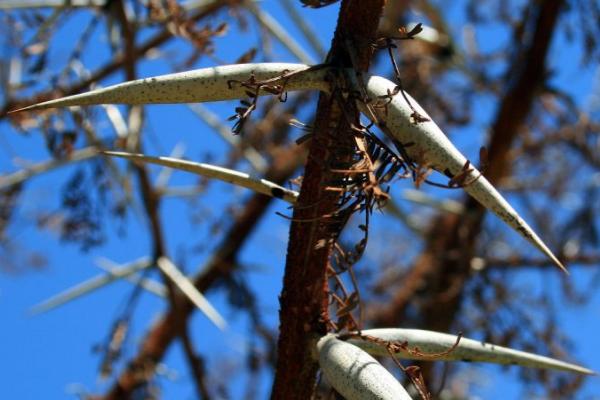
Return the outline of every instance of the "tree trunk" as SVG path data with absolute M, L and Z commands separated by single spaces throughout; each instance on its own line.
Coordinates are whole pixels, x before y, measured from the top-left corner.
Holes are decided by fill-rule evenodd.
M 339 191 L 330 190 L 340 175 L 331 171 L 347 169 L 355 154 L 355 140 L 347 120 L 348 114 L 343 112 L 335 97 L 321 93 L 318 103 L 317 114 L 299 199 L 294 210 L 289 239 L 283 288 L 280 298 L 280 332 L 275 380 L 272 395 L 272 399 L 308 399 L 313 394 L 318 366 L 312 355 L 314 338 L 324 334 L 326 330 L 323 317 L 327 315 L 328 289 L 326 276 L 333 243 L 339 226 L 334 215 L 339 203 Z M 372 46 L 385 0 L 344 0 L 341 5 L 337 27 L 327 62 L 338 67 L 353 67 L 362 72 L 367 71 L 372 55 Z M 358 120 L 358 113 L 352 101 L 343 105 L 353 120 Z M 355 54 L 348 55 L 349 46 Z

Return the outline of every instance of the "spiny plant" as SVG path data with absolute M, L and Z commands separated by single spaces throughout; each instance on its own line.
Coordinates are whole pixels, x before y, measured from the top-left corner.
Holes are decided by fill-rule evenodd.
M 333 251 L 328 267 L 327 301 L 330 312 L 318 316 L 327 330 L 314 335 L 310 345 L 313 359 L 318 361 L 323 377 L 339 394 L 349 399 L 406 399 L 416 396 L 426 399 L 432 397 L 417 368 L 404 366 L 400 360 L 478 361 L 590 374 L 594 371 L 569 363 L 440 332 L 394 328 L 364 330 L 356 311 L 362 306 L 353 266 L 366 248 L 372 210 L 383 206 L 389 197 L 388 190 L 396 178 L 412 177 L 416 184 L 428 183 L 450 188 L 461 188 L 538 249 L 565 273 L 565 267 L 534 231 L 476 167 L 459 152 L 428 114 L 403 88 L 400 79 L 401 72 L 392 53 L 396 40 L 411 40 L 418 36 L 422 26 L 416 25 L 412 30 L 401 29 L 398 36 L 379 38 L 368 45 L 374 49 L 387 50 L 395 75 L 395 81 L 367 74 L 359 68 L 358 56 L 352 52 L 353 41 L 346 37 L 345 54 L 348 62 L 340 63 L 330 61 L 316 65 L 273 63 L 235 64 L 146 78 L 27 106 L 12 112 L 30 112 L 59 107 L 77 107 L 102 104 L 130 104 L 200 103 L 228 100 L 241 100 L 231 119 L 234 133 L 242 134 L 254 111 L 259 108 L 261 96 L 273 96 L 285 102 L 288 92 L 315 90 L 325 93 L 339 105 L 343 120 L 348 126 L 348 149 L 331 149 L 341 160 L 331 171 L 339 175 L 335 181 L 322 183 L 330 190 L 340 192 L 340 198 L 333 213 L 318 217 L 330 225 Z M 100 151 L 101 156 L 125 158 L 135 163 L 160 165 L 231 183 L 296 205 L 304 187 L 301 183 L 299 192 L 251 175 L 223 167 L 172 157 L 158 157 L 123 151 L 117 145 L 114 150 Z M 112 274 L 115 279 L 155 266 L 196 306 L 219 328 L 226 329 L 226 321 L 167 256 L 154 259 L 142 259 Z M 339 240 L 339 235 L 351 216 L 358 213 L 364 214 L 365 223 L 359 226 L 365 236 L 351 249 L 345 248 Z M 104 284 L 106 280 L 91 282 L 75 291 L 62 294 L 36 308 L 41 311 L 70 300 L 93 287 Z M 374 356 L 391 358 L 414 385 L 408 391 Z M 428 180 L 430 170 L 438 171 L 450 179 L 446 185 Z M 306 6 L 316 8 L 327 6 L 335 1 L 302 1 Z M 301 125 L 307 133 L 303 140 L 313 140 L 313 126 Z M 342 274 L 349 274 L 354 290 L 346 289 Z M 373 132 L 374 126 L 384 133 L 383 139 Z M 361 110 L 364 119 L 354 117 L 354 110 Z M 160 296 L 167 297 L 166 289 L 155 290 Z M 115 324 L 115 332 L 124 326 Z M 72 158 L 79 153 L 68 152 Z
M 560 268 L 566 272 L 565 268 L 533 230 L 474 166 L 456 148 L 413 98 L 384 77 L 366 76 L 363 82 L 356 82 L 354 71 L 337 69 L 326 65 L 309 66 L 298 64 L 264 63 L 230 65 L 146 78 L 63 98 L 48 101 L 22 108 L 13 112 L 35 111 L 49 108 L 101 104 L 155 104 L 205 102 L 237 99 L 246 96 L 252 97 L 252 104 L 244 102 L 248 107 L 238 107 L 236 117 L 241 121 L 247 118 L 255 108 L 258 97 L 264 95 L 283 96 L 287 91 L 306 90 L 319 90 L 333 93 L 346 92 L 371 121 L 381 128 L 400 149 L 397 160 L 404 164 L 417 175 L 419 168 L 431 168 L 449 175 L 452 183 L 458 181 L 467 182 L 463 186 L 468 193 L 546 255 Z M 332 75 L 346 79 L 350 86 L 344 87 L 330 87 L 328 83 Z
M 367 160 L 366 171 L 359 177 L 348 174 L 345 191 L 350 194 L 355 189 L 366 197 L 373 197 L 373 188 L 384 182 L 389 182 L 400 169 L 419 179 L 419 170 L 431 168 L 450 176 L 449 186 L 459 186 L 505 222 L 566 272 L 564 267 L 532 229 L 476 168 L 460 153 L 428 115 L 398 84 L 377 76 L 361 76 L 351 69 L 342 69 L 326 64 L 311 66 L 296 64 L 273 63 L 230 65 L 146 78 L 32 105 L 13 112 L 31 112 L 50 108 L 108 104 L 152 104 L 206 102 L 251 98 L 236 109 L 236 131 L 242 131 L 243 123 L 257 106 L 259 96 L 274 95 L 283 100 L 287 91 L 318 90 L 345 97 L 356 105 L 371 122 L 380 128 L 396 146 L 396 153 L 374 136 L 366 125 L 354 126 L 354 132 L 362 138 L 369 138 L 363 156 Z M 370 355 L 390 355 L 408 375 L 422 398 L 430 398 L 429 392 L 416 371 L 402 367 L 397 359 L 443 360 L 449 361 L 462 360 L 481 361 L 592 374 L 588 369 L 556 360 L 459 337 L 429 331 L 398 329 L 361 330 L 356 321 L 348 325 L 354 330 L 348 331 L 343 326 L 329 322 L 332 333 L 315 340 L 315 353 L 325 378 L 340 394 L 349 399 L 407 399 L 412 398 L 395 378 Z M 263 179 L 255 179 L 246 174 L 220 167 L 178 159 L 104 150 L 103 155 L 125 158 L 140 163 L 153 163 L 218 179 L 294 203 L 299 193 Z M 168 259 L 159 259 L 157 265 L 175 282 L 184 282 L 180 288 L 193 299 L 197 292 Z M 331 298 L 338 301 L 337 317 L 348 316 L 358 299 Z M 208 304 L 200 306 L 210 319 L 223 329 L 224 321 Z M 376 162 L 381 160 L 381 153 L 385 153 L 384 169 Z M 345 207 L 354 213 L 361 207 Z M 373 184 L 370 188 L 361 179 Z

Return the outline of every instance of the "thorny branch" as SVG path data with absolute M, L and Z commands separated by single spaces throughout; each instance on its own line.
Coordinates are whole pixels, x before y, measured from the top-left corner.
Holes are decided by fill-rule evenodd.
M 441 185 L 427 180 L 428 168 L 407 156 L 405 149 L 412 143 L 392 143 L 394 150 L 357 119 L 356 103 L 362 103 L 385 134 L 385 119 L 377 120 L 375 111 L 382 111 L 394 96 L 401 95 L 412 111 L 413 124 L 428 121 L 417 112 L 406 95 L 404 82 L 412 94 L 412 75 L 406 80 L 406 64 L 397 62 L 395 39 L 416 45 L 415 35 L 422 29 L 420 24 L 410 31 L 400 29 L 400 35 L 376 39 L 372 28 L 382 2 L 371 1 L 358 5 L 351 1 L 343 1 L 337 33 L 327 63 L 356 70 L 356 77 L 331 76 L 332 96 L 320 99 L 317 120 L 304 139 L 310 142 L 311 149 L 301 187 L 303 195 L 293 214 L 281 315 L 282 326 L 274 398 L 313 390 L 315 364 L 304 358 L 307 333 L 359 331 L 363 325 L 363 302 L 371 300 L 361 292 L 361 281 L 353 267 L 364 253 L 369 236 L 370 220 L 374 208 L 381 208 L 389 197 L 387 183 L 396 177 L 405 178 L 412 176 L 416 184 L 425 183 L 451 188 L 467 186 L 471 165 L 468 161 L 457 175 L 448 174 L 449 184 Z M 423 293 L 433 293 L 419 311 L 426 326 L 446 331 L 455 320 L 472 270 L 475 250 L 472 244 L 481 231 L 483 214 L 472 202 L 466 200 L 463 213 L 435 218 L 427 236 L 428 244 L 412 269 L 402 280 L 390 305 L 366 319 L 366 323 L 395 324 L 407 320 L 407 311 L 413 303 L 424 299 Z M 489 162 L 484 151 L 480 157 L 482 164 L 490 164 L 488 175 L 496 183 L 510 172 L 510 148 L 532 112 L 536 90 L 546 76 L 543 63 L 562 3 L 547 1 L 528 6 L 524 23 L 513 24 L 515 39 L 527 38 L 522 31 L 531 24 L 532 38 L 517 46 L 514 66 L 506 75 L 514 77 L 503 99 L 493 126 Z M 194 312 L 189 301 L 172 292 L 170 308 L 149 331 L 138 353 L 121 374 L 106 398 L 129 398 L 139 387 L 148 387 L 154 378 L 155 368 L 173 341 L 180 337 L 197 384 L 197 395 L 207 398 L 210 394 L 205 382 L 207 377 L 187 331 L 188 318 Z M 210 44 L 189 24 L 237 1 L 217 2 L 185 21 L 176 2 L 167 0 L 166 6 L 150 1 L 157 21 L 163 19 L 168 27 L 137 47 L 121 7 L 121 20 L 126 51 L 96 71 L 88 78 L 64 88 L 42 94 L 40 98 L 77 92 L 123 68 L 129 80 L 135 76 L 135 64 L 139 58 L 165 43 L 175 34 L 191 40 L 200 53 Z M 241 209 L 205 269 L 195 279 L 196 286 L 203 291 L 214 288 L 218 282 L 230 280 L 237 269 L 237 254 L 269 203 L 269 199 L 255 194 Z M 370 55 L 368 49 L 386 49 L 398 87 L 377 99 L 366 98 L 361 72 L 366 72 Z M 258 93 L 265 90 L 285 102 L 285 84 L 256 80 L 251 75 L 247 80 L 229 82 L 246 88 L 249 99 L 236 109 L 234 133 L 252 134 L 250 117 L 257 107 Z M 151 184 L 146 170 L 135 167 L 147 215 L 150 221 L 155 256 L 166 252 L 158 209 L 160 197 Z M 302 149 L 278 149 L 275 153 L 266 177 L 282 184 L 293 173 L 303 153 Z M 120 354 L 128 328 L 126 319 L 117 319 L 109 338 L 101 370 L 108 372 Z M 34 173 L 92 156 L 81 150 L 68 149 L 65 157 L 37 165 L 14 175 L 20 183 Z M 520 257 L 485 259 L 477 267 L 497 270 L 503 267 L 545 266 L 548 261 Z M 365 221 L 358 226 L 363 236 L 353 245 L 342 244 L 340 233 L 352 215 L 362 212 Z M 422 398 L 430 398 L 424 380 L 431 381 L 431 369 L 426 367 L 422 376 L 418 367 L 404 367 L 393 359 L 414 383 Z M 598 263 L 598 255 L 565 254 L 565 260 L 587 264 Z M 593 165 L 598 158 L 581 142 L 566 140 Z M 415 352 L 407 343 L 381 343 L 393 356 L 398 349 Z M 94 26 L 90 25 L 69 59 L 77 57 Z M 272 340 L 260 322 L 254 319 L 254 330 L 263 334 L 266 342 Z M 306 7 L 319 8 L 335 2 L 305 0 Z M 15 193 L 1 193 L 11 203 L 22 187 L 11 186 Z M 10 213 L 2 207 L 0 214 L 0 227 L 8 221 Z M 295 263 L 309 276 L 303 281 L 292 268 Z M 248 305 L 246 312 L 254 318 L 257 311 Z M 358 26 L 368 14 L 369 26 Z M 298 308 L 297 304 L 308 304 L 309 311 Z M 301 350 L 293 355 L 290 350 L 294 345 Z M 364 9 L 363 15 L 349 6 Z M 355 29 L 371 31 L 353 34 Z M 5 109 L 14 108 L 14 104 L 6 104 Z M 124 2 L 113 2 L 119 8 Z M 428 355 L 433 359 L 443 354 Z
M 273 399 L 301 399 L 310 397 L 315 383 L 317 367 L 310 353 L 312 335 L 326 333 L 323 317 L 328 318 L 327 273 L 334 241 L 345 221 L 334 214 L 339 208 L 340 195 L 338 191 L 327 189 L 344 183 L 345 177 L 340 181 L 333 170 L 346 170 L 351 168 L 355 153 L 355 143 L 340 104 L 335 98 L 321 94 L 318 103 L 318 112 L 311 137 L 310 148 L 300 195 L 291 226 L 283 289 L 280 299 L 280 335 L 278 345 L 278 358 L 272 395 Z M 374 35 L 383 5 L 382 1 L 366 1 L 362 2 L 342 1 L 338 25 L 327 63 L 342 66 L 352 66 L 344 47 L 345 40 L 351 35 L 357 42 L 357 69 L 366 71 L 370 62 L 371 52 L 368 43 Z M 352 110 L 352 120 L 357 121 L 358 111 Z

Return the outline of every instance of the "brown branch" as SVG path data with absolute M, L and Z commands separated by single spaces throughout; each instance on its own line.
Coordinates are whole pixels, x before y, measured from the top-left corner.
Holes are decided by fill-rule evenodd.
M 172 308 L 161 317 L 149 331 L 142 343 L 138 354 L 121 374 L 105 398 L 117 400 L 128 399 L 136 388 L 146 383 L 153 373 L 157 363 L 162 359 L 173 341 L 177 338 L 187 319 L 192 313 L 194 309 L 187 299 L 179 294 L 176 298 L 177 307 Z M 213 286 L 215 282 L 233 272 L 236 264 L 235 260 L 238 253 L 256 226 L 256 222 L 263 216 L 271 202 L 272 198 L 259 194 L 252 196 L 224 236 L 221 243 L 204 269 L 194 280 L 195 286 L 202 292 L 206 292 Z M 295 146 L 288 149 L 283 150 L 275 154 L 265 178 L 273 182 L 284 183 L 298 167 L 305 154 L 303 147 Z
M 138 47 L 134 47 L 130 53 L 122 53 L 115 56 L 113 60 L 97 70 L 88 77 L 67 87 L 56 87 L 30 98 L 7 101 L 0 112 L 0 121 L 6 116 L 8 111 L 28 105 L 58 97 L 70 95 L 78 93 L 88 89 L 93 84 L 99 82 L 104 79 L 117 72 L 126 65 L 128 59 L 139 59 L 143 57 L 151 50 L 163 45 L 171 39 L 175 37 L 168 28 L 165 28 Z M 234 2 L 233 0 L 229 2 L 215 2 L 205 7 L 190 17 L 190 21 L 198 21 L 211 15 L 230 3 Z
M 192 340 L 189 335 L 189 321 L 186 321 L 184 328 L 180 334 L 180 338 L 183 346 L 185 355 L 191 371 L 197 394 L 199 400 L 202 399 L 209 400 L 211 397 L 206 382 L 207 379 L 205 371 L 205 363 L 203 359 L 196 354 Z
M 335 213 L 339 203 L 339 192 L 326 189 L 341 176 L 331 170 L 344 170 L 354 155 L 355 147 L 354 136 L 342 108 L 346 107 L 353 119 L 358 120 L 358 112 L 353 104 L 339 104 L 334 96 L 320 94 L 315 123 L 301 191 L 291 225 L 283 288 L 280 298 L 280 334 L 278 344 L 278 355 L 272 399 L 311 399 L 316 381 L 317 364 L 311 357 L 313 335 L 323 335 L 326 329 L 323 317 L 327 311 L 327 285 L 326 276 L 337 226 Z M 371 44 L 374 40 L 384 1 L 380 0 L 360 1 L 344 0 L 341 5 L 337 28 L 327 62 L 344 67 L 354 67 L 359 72 L 367 71 L 372 55 Z M 346 52 L 348 42 L 354 44 L 355 58 Z
M 108 399 L 118 399 L 129 398 L 136 388 L 148 382 L 153 375 L 155 366 L 163 357 L 171 344 L 183 329 L 188 318 L 195 309 L 185 297 L 177 293 L 169 311 L 163 315 L 147 334 L 136 357 L 132 359 L 106 397 Z M 199 291 L 206 292 L 218 281 L 227 277 L 235 271 L 237 265 L 236 258 L 240 250 L 271 203 L 272 198 L 257 193 L 244 205 L 229 229 L 224 235 L 221 243 L 214 252 L 209 261 L 195 278 L 194 283 Z M 304 146 L 293 146 L 289 148 L 278 147 L 270 151 L 271 161 L 265 175 L 265 179 L 282 184 L 286 182 L 294 171 L 299 167 L 306 154 Z M 271 134 L 282 138 L 289 129 L 289 125 L 281 123 L 288 120 L 290 114 L 309 98 L 303 97 L 293 103 L 272 122 Z M 246 132 L 247 136 L 253 136 L 256 126 L 252 131 Z
M 492 129 L 491 140 L 488 147 L 489 153 L 489 166 L 486 171 L 486 176 L 491 183 L 496 183 L 504 176 L 510 173 L 511 160 L 508 155 L 511 147 L 526 123 L 529 114 L 534 103 L 534 98 L 542 89 L 547 77 L 546 70 L 546 58 L 557 23 L 564 2 L 557 0 L 544 0 L 538 7 L 534 33 L 528 46 L 523 46 L 520 53 L 520 57 L 516 58 L 512 68 L 507 72 L 506 81 L 511 82 L 517 76 L 515 83 L 505 95 L 497 113 Z
M 146 169 L 144 166 L 133 163 L 133 168 L 138 177 L 142 197 L 144 206 L 151 228 L 151 232 L 153 252 L 153 258 L 156 259 L 166 255 L 166 249 L 159 211 L 159 198 L 151 183 Z M 135 40 L 136 33 L 134 28 L 127 18 L 124 1 L 122 0 L 113 2 L 109 5 L 114 8 L 114 12 L 119 20 L 123 41 L 123 47 L 121 51 L 123 55 L 123 68 L 125 72 L 125 77 L 128 82 L 136 79 L 136 64 L 139 59 L 136 55 Z M 137 141 L 136 152 L 142 152 L 141 145 L 141 141 Z M 138 136 L 140 132 L 129 132 L 130 135 Z M 170 289 L 169 279 L 164 279 Z M 128 111 L 131 112 L 131 106 Z

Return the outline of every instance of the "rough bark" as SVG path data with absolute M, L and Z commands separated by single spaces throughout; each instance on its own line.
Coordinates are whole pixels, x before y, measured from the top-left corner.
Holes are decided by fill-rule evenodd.
M 326 330 L 323 318 L 327 313 L 327 283 L 326 274 L 337 226 L 335 215 L 339 200 L 339 192 L 331 189 L 332 183 L 341 176 L 331 170 L 348 168 L 348 163 L 354 156 L 355 146 L 354 137 L 342 108 L 334 96 L 321 94 L 318 102 L 316 119 L 299 199 L 294 211 L 290 232 L 283 288 L 280 298 L 280 323 L 276 372 L 272 395 L 272 399 L 306 399 L 311 397 L 315 386 L 318 365 L 312 357 L 313 337 L 324 334 Z M 362 72 L 368 69 L 372 53 L 371 44 L 375 36 L 379 20 L 385 0 L 344 0 L 341 5 L 337 26 L 327 62 L 340 67 L 353 67 Z M 357 119 L 358 112 L 352 104 L 345 104 L 346 110 L 350 111 L 351 118 Z M 350 56 L 347 51 L 349 42 L 355 54 Z

